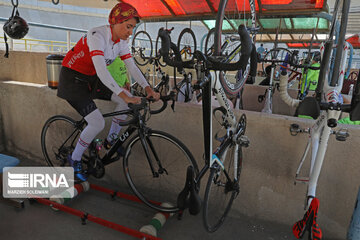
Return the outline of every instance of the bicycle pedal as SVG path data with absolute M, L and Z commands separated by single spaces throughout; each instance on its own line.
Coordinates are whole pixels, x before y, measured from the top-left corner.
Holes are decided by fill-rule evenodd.
M 180 210 L 177 214 L 177 218 L 178 220 L 182 220 L 183 214 L 183 210 Z
M 239 144 L 243 147 L 249 147 L 250 141 L 248 137 L 244 135 L 242 135 L 238 138 L 237 143 Z
M 341 129 L 335 133 L 336 140 L 339 141 L 346 141 L 349 136 L 349 134 L 347 130 L 348 129 Z

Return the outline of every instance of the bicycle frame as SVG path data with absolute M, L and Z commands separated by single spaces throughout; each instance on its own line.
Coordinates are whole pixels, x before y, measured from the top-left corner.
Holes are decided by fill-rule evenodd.
M 236 130 L 238 125 L 235 115 L 227 100 L 227 97 L 221 84 L 219 78 L 220 71 L 211 71 L 209 78 L 209 85 L 213 91 L 215 95 L 217 100 L 221 107 L 225 109 L 227 114 L 224 114 L 224 121 L 228 122 L 227 132 L 227 136 L 222 142 L 218 148 L 213 153 L 212 148 L 212 137 L 208 138 L 210 142 L 210 146 L 208 154 L 211 156 L 208 160 L 205 157 L 205 166 L 201 170 L 195 181 L 197 184 L 201 179 L 209 168 L 216 167 L 220 166 L 223 169 L 226 176 L 229 181 L 232 181 L 229 176 L 223 165 L 223 156 L 226 156 L 226 152 L 223 151 L 237 136 Z M 237 157 L 238 144 L 236 144 L 234 159 L 234 175 L 236 178 L 238 155 Z M 210 123 L 206 123 L 205 118 L 204 121 L 205 121 L 204 126 L 210 124 L 212 127 L 212 121 L 211 110 L 210 115 L 208 119 Z M 203 101 L 203 109 L 208 108 L 207 103 Z M 229 132 L 235 133 L 232 139 L 229 138 Z M 210 126 L 210 136 L 212 136 L 212 129 Z M 210 109 L 211 107 L 211 99 L 210 101 Z M 207 94 L 204 92 L 203 96 Z
M 113 158 L 113 156 L 116 152 L 119 147 L 122 146 L 125 141 L 136 131 L 137 127 L 130 125 L 129 125 L 121 135 L 120 135 L 112 146 L 100 160 L 104 166 L 119 160 L 121 158 Z M 128 111 L 126 110 L 122 110 L 124 111 L 120 111 L 103 114 L 103 118 L 111 117 L 119 115 L 124 114 Z M 82 122 L 85 123 L 85 119 L 83 119 L 79 121 L 80 125 Z
M 331 133 L 331 129 L 327 123 L 328 119 L 334 119 L 338 120 L 342 111 L 336 110 L 328 110 L 321 114 L 314 125 L 311 129 L 311 136 L 314 140 L 312 142 L 313 147 L 312 160 L 310 171 L 309 185 L 307 194 L 308 198 L 315 197 L 317 184 L 320 173 L 321 168 L 324 160 L 325 154 L 327 148 L 329 137 Z M 346 57 L 349 51 L 349 46 L 347 42 L 345 42 L 342 57 L 340 74 L 338 78 L 338 85 L 334 87 L 329 86 L 328 82 L 325 80 L 324 87 L 324 96 L 326 101 L 336 104 L 341 103 L 339 97 L 343 83 L 345 71 L 346 63 Z M 321 51 L 325 50 L 322 46 Z M 329 71 L 325 74 L 328 75 Z M 309 207 L 309 200 L 308 205 Z
M 331 127 L 328 122 L 333 119 L 338 120 L 340 116 L 341 112 L 340 108 L 333 108 L 326 111 L 322 111 L 313 126 L 307 131 L 310 134 L 308 142 L 298 168 L 295 177 L 295 181 L 306 182 L 308 181 L 308 187 L 307 191 L 305 209 L 309 207 L 313 198 L 315 198 L 316 194 L 317 183 L 325 156 L 329 138 L 332 132 Z M 329 85 L 328 81 L 324 81 L 322 97 L 322 102 L 331 103 L 335 105 L 341 104 L 339 96 L 343 83 L 346 65 L 346 59 L 349 52 L 349 45 L 345 42 L 341 59 L 338 80 L 338 85 L 333 87 Z M 310 179 L 299 178 L 298 176 L 304 162 L 311 146 L 312 148 L 309 178 Z M 322 45 L 321 49 L 321 53 L 324 54 L 324 48 Z M 329 76 L 329 71 L 325 73 L 325 78 Z M 291 105 L 292 101 L 286 102 Z M 296 100 L 297 105 L 300 100 Z

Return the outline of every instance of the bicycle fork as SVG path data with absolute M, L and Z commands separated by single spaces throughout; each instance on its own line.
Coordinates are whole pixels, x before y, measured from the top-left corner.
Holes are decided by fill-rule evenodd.
M 167 170 L 166 169 L 162 167 L 161 161 L 160 161 L 156 151 L 150 139 L 144 131 L 139 131 L 140 140 L 142 145 L 152 173 L 153 177 L 158 177 L 162 174 L 168 174 Z M 152 153 L 158 166 L 158 169 L 156 170 L 153 163 L 154 161 L 152 160 L 151 153 Z M 151 152 L 150 154 L 149 148 L 150 148 Z

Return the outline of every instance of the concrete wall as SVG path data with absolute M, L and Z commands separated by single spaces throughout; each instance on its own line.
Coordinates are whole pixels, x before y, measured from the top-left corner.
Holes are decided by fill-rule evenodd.
M 24 82 L 44 84 L 47 84 L 47 80 L 46 57 L 51 53 L 47 53 L 12 51 L 9 52 L 9 58 L 3 57 L 5 53 L 4 51 L 0 51 L 0 81 L 9 80 Z
M 314 121 L 289 116 L 248 111 L 239 111 L 235 114 L 246 113 L 248 125 L 246 131 L 251 143 L 249 148 L 244 149 L 244 162 L 241 179 L 241 192 L 234 205 L 231 214 L 235 216 L 240 212 L 250 216 L 282 223 L 289 225 L 289 233 L 293 224 L 303 216 L 303 207 L 305 196 L 306 186 L 301 184 L 294 185 L 293 181 L 297 166 L 307 141 L 307 135 L 290 136 L 289 125 L 293 123 L 298 123 L 303 126 L 310 126 Z M 68 115 L 76 119 L 81 118 L 69 105 L 66 101 L 58 98 L 55 91 L 42 84 L 20 82 L 23 70 L 18 69 L 10 71 L 1 64 L 0 73 L 1 79 L 7 72 L 20 71 L 17 75 L 6 75 L 17 81 L 0 81 L 0 114 L 2 121 L 4 137 L 3 144 L 7 150 L 35 160 L 45 164 L 41 151 L 40 136 L 42 127 L 47 119 L 56 114 Z M 344 239 L 351 218 L 358 189 L 358 182 L 353 180 L 360 177 L 360 164 L 358 156 L 358 145 L 360 141 L 360 129 L 356 126 L 345 126 L 349 129 L 350 137 L 346 142 L 337 142 L 333 136 L 329 140 L 329 145 L 319 181 L 317 195 L 321 203 L 318 221 L 326 237 Z M 148 125 L 153 128 L 165 131 L 179 138 L 191 151 L 197 160 L 199 166 L 203 166 L 202 159 L 203 151 L 201 106 L 178 103 L 174 112 L 169 108 L 162 114 L 152 116 Z M 264 88 L 253 86 L 246 87 L 244 105 L 255 109 L 263 107 L 256 102 L 258 93 L 263 93 Z M 126 184 L 122 176 L 121 163 L 117 162 L 107 169 L 105 180 L 110 180 L 120 184 Z M 114 108 L 111 102 L 97 101 L 98 107 L 104 112 L 109 112 Z M 28 68 L 29 79 L 37 75 L 37 62 L 32 62 L 34 73 Z M 46 73 L 36 79 L 46 83 Z M 292 111 L 279 106 L 280 111 Z M 214 126 L 214 133 L 218 131 L 218 126 Z M 20 54 L 18 59 L 27 59 L 24 57 Z M 106 132 L 110 123 L 108 118 Z
M 5 139 L 4 141 L 5 134 L 3 129 L 4 129 L 2 118 L 1 111 L 1 103 L 0 105 L 0 152 L 4 150 L 5 150 L 5 141 L 4 143 Z

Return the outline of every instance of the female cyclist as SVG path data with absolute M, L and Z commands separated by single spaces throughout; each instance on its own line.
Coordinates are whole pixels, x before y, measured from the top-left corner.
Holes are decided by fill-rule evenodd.
M 109 15 L 109 25 L 102 26 L 93 28 L 88 31 L 66 55 L 63 60 L 60 75 L 57 95 L 61 98 L 65 99 L 78 113 L 84 117 L 88 124 L 84 129 L 80 135 L 79 140 L 72 154 L 67 157 L 70 164 L 74 169 L 76 177 L 83 181 L 87 180 L 87 174 L 83 172 L 81 159 L 84 152 L 97 134 L 101 132 L 105 125 L 105 121 L 93 100 L 96 99 L 111 100 L 117 104 L 115 111 L 126 109 L 128 103 L 140 103 L 140 98 L 132 96 L 126 89 L 120 87 L 115 81 L 109 72 L 107 68 L 118 56 L 123 60 L 132 77 L 146 90 L 148 97 L 152 97 L 158 100 L 160 95 L 152 90 L 146 81 L 141 72 L 135 64 L 129 50 L 128 39 L 132 34 L 134 28 L 141 18 L 134 7 L 126 3 L 119 3 L 114 6 Z M 119 121 L 123 120 L 120 115 L 113 118 L 111 127 L 107 138 L 105 142 L 105 147 L 111 144 L 111 136 L 120 132 Z

